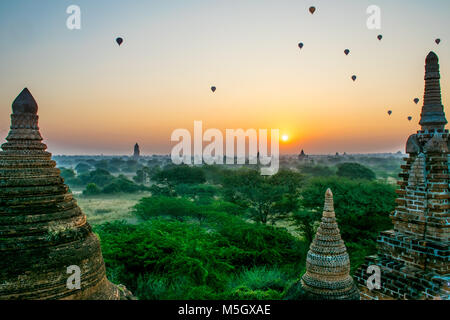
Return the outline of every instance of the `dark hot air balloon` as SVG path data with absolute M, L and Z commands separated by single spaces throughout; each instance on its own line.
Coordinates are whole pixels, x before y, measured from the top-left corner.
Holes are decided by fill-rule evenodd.
M 301 41 L 298 45 L 299 48 L 302 49 L 304 45 Z
M 415 104 L 418 104 L 420 100 L 419 98 L 415 98 L 414 101 Z
M 412 119 L 412 117 L 410 116 L 408 116 L 408 120 L 411 121 Z
M 436 44 L 438 44 L 439 45 L 441 41 L 439 38 L 435 40 Z
M 211 90 L 213 93 L 216 91 L 216 87 L 214 86 L 213 87 L 212 85 Z
M 380 40 L 381 41 L 383 37 L 381 34 L 377 36 L 378 40 Z
M 387 113 L 389 114 L 387 115 L 391 115 L 392 113 L 392 111 L 390 109 Z
M 309 9 L 309 12 L 312 14 L 314 14 L 316 10 L 317 9 L 313 6 L 312 5 Z
M 344 51 L 345 55 L 347 55 L 351 52 L 350 51 L 349 49 L 345 49 Z
M 115 39 L 117 40 L 116 41 L 119 46 L 121 46 L 121 45 L 123 42 L 123 38 L 119 37 Z
M 356 81 L 357 77 L 358 76 L 354 75 L 350 78 L 354 81 Z

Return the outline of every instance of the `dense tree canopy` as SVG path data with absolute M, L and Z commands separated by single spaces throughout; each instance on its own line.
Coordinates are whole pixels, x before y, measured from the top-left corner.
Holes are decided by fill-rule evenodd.
M 341 177 L 343 177 L 353 179 L 363 179 L 372 180 L 376 179 L 376 176 L 374 172 L 370 169 L 358 163 L 342 163 L 337 166 L 338 169 L 336 174 Z

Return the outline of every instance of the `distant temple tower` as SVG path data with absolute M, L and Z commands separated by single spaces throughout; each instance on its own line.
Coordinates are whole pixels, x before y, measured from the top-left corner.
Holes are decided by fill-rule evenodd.
M 120 290 L 108 281 L 105 274 L 105 267 L 98 238 L 92 232 L 85 215 L 78 206 L 60 175 L 60 171 L 47 151 L 38 127 L 38 105 L 28 90 L 24 89 L 13 103 L 10 130 L 0 154 L 0 300 L 16 299 L 20 300 L 55 299 L 84 299 L 113 300 L 124 298 L 124 290 Z M 79 289 L 68 287 L 69 278 L 75 271 L 71 267 L 79 268 L 81 280 Z
M 320 226 L 307 254 L 306 267 L 306 271 L 301 280 L 302 286 L 306 293 L 308 298 L 315 300 L 359 300 L 360 296 L 355 283 L 350 275 L 350 262 L 344 242 L 341 238 L 335 215 L 332 192 L 329 188 L 325 194 L 325 201 L 323 214 Z
M 381 232 L 378 239 L 379 249 L 378 256 L 367 257 L 366 262 L 357 272 L 356 276 L 358 280 L 363 299 L 449 299 L 450 264 L 449 260 L 450 256 L 449 239 L 450 231 L 449 148 L 450 143 L 448 130 L 444 129 L 447 122 L 441 101 L 440 78 L 438 56 L 432 52 L 426 57 L 424 102 L 420 120 L 421 130 L 410 136 L 406 144 L 406 153 L 409 154 L 400 176 L 396 210 L 391 214 L 394 230 Z M 380 288 L 368 289 L 366 283 L 369 276 L 366 269 L 371 265 L 379 266 L 381 279 Z
M 134 147 L 134 152 L 133 157 L 136 161 L 137 160 L 140 158 L 140 148 L 137 142 Z
M 300 155 L 299 153 L 298 158 L 299 162 L 304 163 L 313 163 L 314 161 L 313 159 L 309 157 L 310 156 L 306 154 L 302 148 Z
M 299 160 L 304 160 L 308 158 L 308 157 L 305 153 L 303 149 L 302 148 L 301 152 L 298 157 Z

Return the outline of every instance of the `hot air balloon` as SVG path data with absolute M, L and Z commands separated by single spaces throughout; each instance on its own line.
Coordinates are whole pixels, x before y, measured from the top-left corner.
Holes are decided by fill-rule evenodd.
M 354 81 L 356 81 L 357 77 L 358 76 L 354 75 L 350 78 Z
M 213 87 L 212 85 L 211 90 L 213 93 L 216 91 L 216 87 L 214 86 Z
M 115 39 L 117 40 L 116 41 L 119 46 L 123 43 L 123 38 L 119 37 Z
M 347 55 L 351 52 L 350 51 L 349 49 L 345 49 L 344 51 L 345 55 Z
M 410 116 L 408 116 L 408 120 L 411 121 L 412 119 L 412 117 Z
M 391 110 L 387 110 L 389 111 L 387 112 L 389 116 L 393 113 L 392 112 Z
M 299 48 L 302 49 L 304 45 L 301 41 L 298 45 Z
M 439 38 L 435 40 L 436 44 L 438 44 L 439 45 L 441 41 Z
M 419 98 L 415 98 L 414 101 L 415 104 L 418 104 L 420 100 Z
M 312 5 L 309 9 L 309 12 L 312 14 L 314 14 L 316 10 L 317 9 L 313 6 Z
M 378 40 L 380 40 L 381 41 L 383 37 L 381 34 L 377 36 Z

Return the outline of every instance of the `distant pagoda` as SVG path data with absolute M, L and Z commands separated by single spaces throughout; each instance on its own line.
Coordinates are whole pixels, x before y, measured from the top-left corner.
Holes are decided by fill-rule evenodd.
M 350 275 L 350 261 L 336 221 L 334 209 L 332 192 L 329 188 L 325 194 L 325 201 L 323 214 L 321 222 L 307 255 L 306 266 L 306 271 L 301 280 L 302 286 L 308 298 L 315 300 L 359 300 L 360 297 L 354 281 Z
M 38 105 L 27 88 L 13 101 L 10 131 L 0 153 L 0 300 L 11 299 L 88 299 L 113 300 L 124 298 L 126 290 L 121 290 L 109 282 L 105 274 L 105 267 L 101 252 L 99 241 L 93 233 L 85 215 L 78 206 L 60 175 L 60 171 L 47 151 L 38 127 Z M 66 271 L 69 266 L 78 266 L 81 272 L 81 289 L 68 289 L 67 281 L 71 274 Z
M 448 130 L 444 129 L 447 123 L 441 99 L 439 64 L 437 55 L 431 51 L 426 58 L 424 103 L 420 120 L 421 130 L 410 136 L 406 144 L 406 153 L 409 154 L 400 176 L 396 210 L 390 216 L 394 226 L 393 230 L 381 232 L 378 238 L 379 251 L 377 256 L 368 257 L 365 263 L 356 273 L 363 299 L 449 299 L 450 266 L 449 259 L 450 255 L 449 242 L 450 229 L 449 150 L 450 141 Z M 379 266 L 381 273 L 380 288 L 369 290 L 366 283 L 369 276 L 366 269 L 371 265 Z
M 137 142 L 134 147 L 134 151 L 133 158 L 134 160 L 138 160 L 140 157 L 140 148 Z
M 308 158 L 308 157 L 305 153 L 303 149 L 302 149 L 300 154 L 298 155 L 298 159 L 300 160 L 304 160 Z

